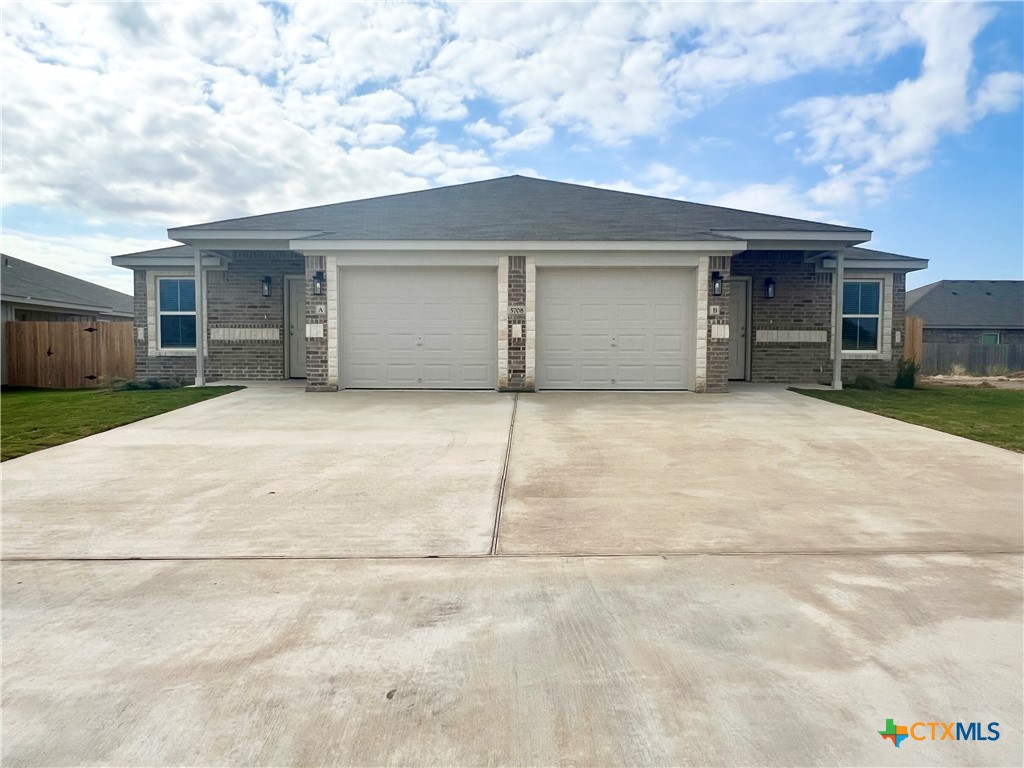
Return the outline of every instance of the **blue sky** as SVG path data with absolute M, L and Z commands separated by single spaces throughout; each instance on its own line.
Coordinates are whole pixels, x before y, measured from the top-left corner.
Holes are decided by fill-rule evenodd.
M 513 4 L 151 3 L 8 3 L 3 8 L 3 251 L 129 292 L 131 273 L 109 266 L 110 255 L 165 245 L 167 227 L 430 187 L 517 173 L 871 228 L 874 247 L 931 259 L 930 270 L 910 276 L 910 287 L 945 278 L 1024 279 L 1024 119 L 1022 107 L 1022 3 Z

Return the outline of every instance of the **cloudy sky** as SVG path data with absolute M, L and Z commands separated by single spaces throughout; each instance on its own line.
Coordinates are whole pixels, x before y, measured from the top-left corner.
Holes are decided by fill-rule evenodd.
M 517 173 L 866 227 L 875 230 L 873 247 L 933 259 L 912 286 L 943 278 L 1022 279 L 1024 120 L 1022 116 L 1022 4 L 892 3 L 646 4 L 224 3 L 8 3 L 2 7 L 3 252 L 129 291 L 131 273 L 109 266 L 110 255 L 164 245 L 171 226 L 470 181 Z

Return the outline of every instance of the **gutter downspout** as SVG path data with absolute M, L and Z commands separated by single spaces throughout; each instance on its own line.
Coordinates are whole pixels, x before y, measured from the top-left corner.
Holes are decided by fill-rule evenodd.
M 844 265 L 844 257 L 841 250 L 835 253 L 836 260 L 834 301 L 833 310 L 833 373 L 832 390 L 842 390 L 842 317 L 843 295 Z
M 202 250 L 197 248 L 194 252 L 194 261 L 196 318 L 196 341 L 195 345 L 196 357 L 196 369 L 195 386 L 205 386 L 205 362 L 204 358 L 205 350 L 205 330 L 204 299 L 202 263 Z

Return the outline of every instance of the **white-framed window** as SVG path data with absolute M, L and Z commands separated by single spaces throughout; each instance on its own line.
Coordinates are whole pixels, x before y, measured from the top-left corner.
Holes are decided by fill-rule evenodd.
M 194 349 L 196 344 L 196 311 L 195 280 L 191 278 L 179 278 L 159 277 L 157 281 L 157 300 L 159 347 L 163 349 Z
M 842 351 L 847 352 L 881 352 L 881 304 L 883 285 L 882 280 L 844 280 L 842 302 Z
M 999 332 L 983 332 L 981 335 L 981 344 L 988 345 L 998 345 L 1000 342 L 1000 336 Z

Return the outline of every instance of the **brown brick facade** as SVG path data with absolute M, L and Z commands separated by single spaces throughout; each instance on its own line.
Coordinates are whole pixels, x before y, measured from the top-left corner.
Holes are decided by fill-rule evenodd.
M 754 382 L 803 383 L 830 383 L 832 378 L 832 274 L 816 272 L 815 264 L 807 261 L 803 252 L 770 251 L 748 252 L 735 255 L 732 260 L 732 275 L 751 277 L 751 339 L 750 378 Z M 902 335 L 905 313 L 905 274 L 896 272 L 892 277 L 891 329 L 900 332 L 900 341 L 892 334 L 890 360 L 843 358 L 843 378 L 848 381 L 862 372 L 885 381 L 894 378 L 896 365 L 902 357 Z M 761 341 L 757 334 L 764 331 L 814 331 L 824 334 L 820 341 Z M 765 280 L 770 278 L 775 282 L 775 297 L 765 298 Z M 851 271 L 846 277 L 856 277 Z
M 508 268 L 508 298 L 509 312 L 507 320 L 508 362 L 508 382 L 507 389 L 520 391 L 526 388 L 526 354 L 527 332 L 525 309 L 527 301 L 526 286 L 526 256 L 510 256 Z M 521 308 L 523 313 L 516 315 L 514 308 Z M 517 325 L 519 333 L 517 337 L 514 329 Z
M 285 275 L 303 273 L 303 259 L 298 253 L 275 251 L 247 251 L 237 253 L 230 259 L 226 270 L 210 269 L 206 271 L 206 377 L 208 381 L 229 380 L 275 380 L 284 378 L 285 335 L 284 316 Z M 149 282 L 147 271 L 135 271 L 135 344 L 136 378 L 193 383 L 195 376 L 195 357 L 191 354 L 177 355 L 150 355 L 152 326 L 147 313 Z M 249 328 L 275 337 L 259 340 L 217 339 L 218 333 L 235 333 Z M 268 275 L 271 279 L 271 296 L 261 296 L 261 282 Z M 160 276 L 191 277 L 190 273 L 180 272 L 173 275 L 157 271 Z
M 327 274 L 325 257 L 320 256 L 307 256 L 305 262 L 306 324 L 315 329 L 319 326 L 319 336 L 306 334 L 306 357 L 307 391 L 337 391 L 338 385 L 330 383 L 329 368 L 329 333 L 327 307 L 329 291 L 336 289 L 331 276 Z M 314 295 L 314 282 L 317 272 L 324 272 L 324 283 L 321 295 Z
M 709 265 L 708 306 L 708 330 L 706 360 L 705 391 L 709 393 L 723 393 L 728 391 L 729 341 L 727 336 L 716 336 L 715 329 L 717 325 L 728 334 L 729 320 L 729 281 L 731 266 L 729 257 L 711 257 Z M 723 295 L 717 296 L 712 294 L 711 277 L 712 272 L 719 272 L 723 280 Z M 714 314 L 717 307 L 718 314 Z

